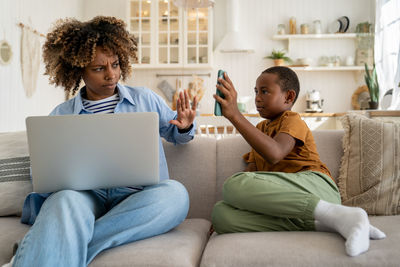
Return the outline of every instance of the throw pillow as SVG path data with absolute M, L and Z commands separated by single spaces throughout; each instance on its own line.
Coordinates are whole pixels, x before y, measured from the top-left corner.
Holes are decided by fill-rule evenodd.
M 0 216 L 21 215 L 23 205 L 25 198 L 32 190 L 32 185 L 30 175 L 30 164 L 26 134 L 25 132 L 16 132 L 12 133 L 0 133 Z
M 400 214 L 400 123 L 396 122 L 386 122 L 376 119 L 372 119 L 356 114 L 348 114 L 342 117 L 342 124 L 345 130 L 345 134 L 343 138 L 343 144 L 344 154 L 342 158 L 338 183 L 344 205 L 363 207 L 369 215 L 391 215 Z

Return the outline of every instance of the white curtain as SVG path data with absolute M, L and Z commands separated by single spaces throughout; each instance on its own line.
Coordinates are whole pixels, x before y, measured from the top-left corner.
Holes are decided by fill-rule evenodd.
M 382 100 L 383 96 L 388 90 L 393 89 L 392 101 L 390 107 L 387 109 L 394 110 L 400 110 L 400 87 L 399 89 L 400 76 L 400 0 L 376 0 L 376 14 L 375 37 L 375 45 L 374 52 L 379 85 L 380 87 L 380 99 Z

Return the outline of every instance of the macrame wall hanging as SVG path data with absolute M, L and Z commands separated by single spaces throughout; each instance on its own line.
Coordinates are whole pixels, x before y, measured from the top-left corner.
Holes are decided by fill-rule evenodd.
M 44 35 L 29 27 L 21 23 L 18 23 L 22 30 L 21 39 L 21 70 L 23 86 L 27 97 L 30 98 L 32 97 L 36 90 L 39 68 L 40 70 L 40 36 L 44 37 Z

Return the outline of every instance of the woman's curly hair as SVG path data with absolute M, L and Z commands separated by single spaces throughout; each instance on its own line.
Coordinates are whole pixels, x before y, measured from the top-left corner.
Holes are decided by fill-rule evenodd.
M 114 17 L 98 16 L 87 22 L 82 22 L 75 19 L 66 19 L 57 21 L 53 29 L 47 35 L 46 41 L 43 47 L 43 57 L 45 65 L 45 74 L 49 75 L 50 83 L 55 85 L 64 87 L 65 91 L 73 94 L 78 90 L 82 78 L 83 70 L 95 57 L 97 47 L 102 47 L 109 50 L 118 56 L 121 72 L 122 80 L 126 79 L 132 71 L 131 63 L 136 59 L 137 43 L 135 37 L 126 30 L 126 24 L 121 20 Z

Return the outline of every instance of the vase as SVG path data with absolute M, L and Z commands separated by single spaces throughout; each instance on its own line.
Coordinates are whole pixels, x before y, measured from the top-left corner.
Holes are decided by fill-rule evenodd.
M 379 103 L 380 102 L 375 102 L 369 101 L 369 109 L 374 109 L 372 110 L 378 109 Z
M 277 66 L 283 66 L 284 64 L 284 60 L 282 59 L 274 59 L 274 65 Z

